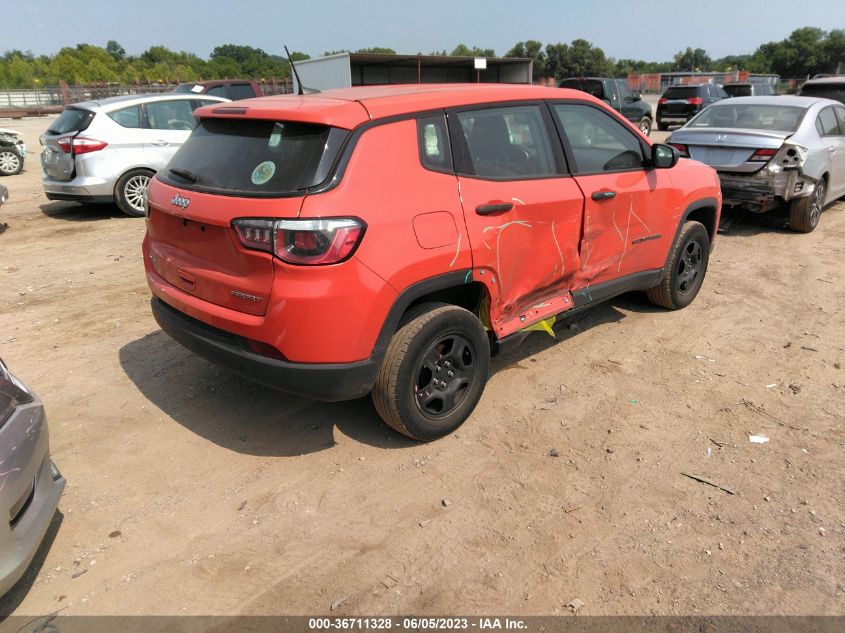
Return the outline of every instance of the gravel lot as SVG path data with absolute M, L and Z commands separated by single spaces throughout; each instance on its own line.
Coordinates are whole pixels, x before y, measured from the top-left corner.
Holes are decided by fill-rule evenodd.
M 341 614 L 562 614 L 576 597 L 586 604 L 578 614 L 845 614 L 845 281 L 845 202 L 829 207 L 814 234 L 797 235 L 750 215 L 718 239 L 702 292 L 690 308 L 673 313 L 654 308 L 637 294 L 624 296 L 556 327 L 557 340 L 536 332 L 519 351 L 494 361 L 494 372 L 480 406 L 458 433 L 432 444 L 412 443 L 381 424 L 369 400 L 326 405 L 289 397 L 244 381 L 192 355 L 159 331 L 150 313 L 140 251 L 145 221 L 125 217 L 114 208 L 48 202 L 41 192 L 38 137 L 50 120 L 0 121 L 23 132 L 31 153 L 22 174 L 1 179 L 12 193 L 0 216 L 10 227 L 0 238 L 0 356 L 42 396 L 49 416 L 53 456 L 69 483 L 47 540 L 28 575 L 0 604 L 0 614 L 40 615 L 64 608 L 62 614 L 241 614 L 324 613 Z M 680 474 L 693 473 L 732 489 L 733 495 Z M 750 433 L 770 437 L 768 444 L 749 444 Z

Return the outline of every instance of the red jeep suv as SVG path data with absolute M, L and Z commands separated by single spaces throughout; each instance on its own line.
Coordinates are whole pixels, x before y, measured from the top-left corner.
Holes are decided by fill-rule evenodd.
M 358 398 L 370 393 L 380 416 L 397 431 L 424 441 L 443 436 L 458 427 L 473 411 L 487 382 L 491 354 L 521 340 L 530 329 L 548 329 L 553 320 L 627 291 L 645 290 L 654 303 L 675 310 L 692 302 L 703 282 L 721 210 L 720 184 L 713 169 L 679 156 L 675 148 L 653 143 L 602 102 L 580 91 L 528 86 L 448 84 L 350 88 L 302 96 L 269 97 L 197 109 L 199 125 L 170 162 L 150 183 L 144 257 L 154 316 L 164 331 L 189 349 L 247 378 L 283 391 L 328 401 Z

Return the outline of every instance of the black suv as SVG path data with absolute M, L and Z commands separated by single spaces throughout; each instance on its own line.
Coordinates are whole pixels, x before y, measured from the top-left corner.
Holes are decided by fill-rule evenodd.
M 669 125 L 677 124 L 682 125 L 713 102 L 730 97 L 723 89 L 713 84 L 703 84 L 699 85 L 687 85 L 670 86 L 664 93 L 658 102 L 656 114 L 658 129 L 664 131 L 668 129 Z
M 599 78 L 571 78 L 563 79 L 557 87 L 580 90 L 604 101 L 623 116 L 633 123 L 646 137 L 650 133 L 653 118 L 651 107 L 642 100 L 639 92 L 631 92 L 625 79 Z

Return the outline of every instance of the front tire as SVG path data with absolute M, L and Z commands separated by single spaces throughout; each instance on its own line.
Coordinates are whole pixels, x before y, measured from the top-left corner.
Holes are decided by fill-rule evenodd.
M 805 233 L 812 232 L 817 226 L 825 203 L 826 189 L 826 181 L 823 177 L 816 185 L 814 192 L 811 195 L 793 199 L 790 203 L 789 207 L 790 217 L 790 227 L 793 231 Z
M 145 209 L 143 203 L 143 197 L 150 180 L 153 176 L 154 172 L 144 169 L 135 169 L 127 172 L 120 177 L 116 184 L 114 194 L 115 203 L 122 212 L 132 217 L 143 217 L 145 214 Z
M 468 418 L 480 399 L 488 377 L 490 361 L 490 347 L 486 332 L 478 317 L 461 307 L 439 303 L 422 305 L 393 336 L 379 372 L 371 396 L 377 411 L 384 422 L 397 431 L 411 438 L 426 441 L 440 438 L 455 430 Z
M 16 149 L 6 147 L 8 148 L 0 149 L 0 175 L 7 176 L 18 174 L 23 169 L 23 159 Z
M 648 290 L 647 295 L 650 301 L 656 305 L 674 310 L 686 307 L 695 299 L 704 280 L 709 260 L 710 242 L 707 230 L 700 222 L 688 221 L 683 226 L 670 254 L 669 267 L 661 283 L 657 286 Z

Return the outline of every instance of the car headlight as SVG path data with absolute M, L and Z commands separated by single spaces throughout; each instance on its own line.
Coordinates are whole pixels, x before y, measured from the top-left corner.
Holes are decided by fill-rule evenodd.
M 14 410 L 18 405 L 32 402 L 33 396 L 27 389 L 8 369 L 0 358 L 0 427 L 11 417 Z

